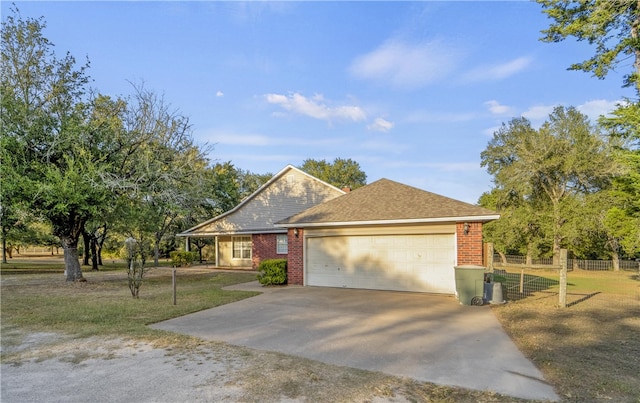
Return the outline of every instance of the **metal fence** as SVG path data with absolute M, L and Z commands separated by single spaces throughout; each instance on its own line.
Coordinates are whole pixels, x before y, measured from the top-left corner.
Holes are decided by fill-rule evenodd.
M 570 307 L 580 304 L 598 304 L 604 306 L 621 304 L 635 308 L 640 308 L 640 270 L 637 261 L 621 261 L 620 270 L 614 271 L 611 261 L 595 261 L 572 259 L 568 259 L 567 266 L 566 306 Z M 530 298 L 546 298 L 551 303 L 558 304 L 560 289 L 560 267 L 549 264 L 545 261 L 535 260 L 530 264 L 526 264 L 526 258 L 519 256 L 509 256 L 506 265 L 497 255 L 494 261 L 494 275 L 495 281 L 503 282 L 503 294 L 506 300 L 515 301 Z
M 577 269 L 593 271 L 614 271 L 614 265 L 612 260 L 594 260 L 572 259 L 568 259 L 567 264 L 568 270 Z M 505 263 L 500 255 L 496 254 L 494 257 L 494 265 L 498 267 L 506 265 L 539 266 L 549 266 L 553 265 L 553 258 L 540 258 L 532 259 L 528 264 L 525 256 L 505 255 L 506 263 Z M 629 271 L 640 271 L 640 261 L 636 260 L 619 260 L 619 269 Z

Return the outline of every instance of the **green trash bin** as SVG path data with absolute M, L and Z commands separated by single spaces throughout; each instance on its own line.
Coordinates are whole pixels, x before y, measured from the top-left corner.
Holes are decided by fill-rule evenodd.
M 455 266 L 456 295 L 461 304 L 468 305 L 482 305 L 483 303 L 484 286 L 485 278 L 485 267 L 474 265 Z

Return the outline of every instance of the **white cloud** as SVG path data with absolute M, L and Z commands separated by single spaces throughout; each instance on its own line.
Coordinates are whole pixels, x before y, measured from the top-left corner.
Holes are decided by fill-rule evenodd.
M 609 115 L 620 103 L 620 101 L 610 101 L 602 99 L 595 100 L 589 101 L 577 107 L 578 110 L 589 117 L 591 121 L 595 123 L 601 115 Z
M 206 132 L 199 136 L 214 144 L 230 145 L 253 146 L 263 147 L 266 146 L 279 146 L 283 145 L 296 146 L 329 146 L 331 147 L 341 145 L 352 140 L 342 137 L 303 138 L 298 136 L 294 138 L 269 136 L 261 134 L 246 134 L 233 132 L 222 130 L 213 130 Z
M 215 95 L 217 96 L 215 97 L 224 97 L 224 93 L 223 92 L 219 90 L 220 91 L 217 91 Z
M 349 70 L 352 75 L 358 78 L 378 81 L 391 86 L 404 89 L 411 89 L 424 86 L 444 77 L 452 70 L 458 59 L 455 51 L 449 46 L 437 41 L 417 44 L 410 44 L 397 40 L 389 40 L 370 53 L 357 57 L 352 63 Z
M 388 153 L 398 154 L 404 151 L 408 148 L 408 145 L 402 142 L 376 139 L 372 139 L 363 142 L 359 144 L 359 148 L 366 150 L 373 151 L 382 152 L 386 155 L 390 154 Z
M 265 146 L 270 144 L 271 140 L 269 137 L 258 134 L 243 134 L 224 132 L 215 132 L 205 136 L 209 142 L 231 145 L 258 146 Z
M 318 94 L 311 98 L 308 98 L 298 93 L 294 93 L 289 95 L 275 94 L 266 94 L 265 97 L 268 103 L 278 105 L 288 111 L 321 120 L 330 122 L 336 120 L 342 120 L 361 121 L 366 119 L 366 114 L 363 109 L 358 106 L 348 105 L 332 107 L 324 99 L 322 95 Z
M 488 108 L 491 113 L 497 115 L 505 115 L 512 114 L 513 112 L 513 108 L 505 105 L 501 105 L 498 101 L 494 100 L 491 100 L 484 103 Z
M 479 114 L 472 112 L 434 112 L 422 110 L 422 111 L 419 110 L 408 113 L 405 119 L 406 122 L 411 123 L 419 123 L 442 122 L 460 122 L 469 121 L 477 118 Z
M 552 105 L 538 105 L 529 107 L 529 109 L 522 113 L 522 116 L 532 121 L 542 121 L 547 119 L 549 115 L 558 104 Z
M 477 162 L 412 162 L 396 160 L 394 161 L 387 161 L 384 165 L 390 168 L 403 168 L 426 169 L 434 169 L 445 172 L 471 172 L 481 170 L 480 164 Z
M 367 126 L 368 129 L 371 130 L 384 132 L 388 132 L 389 130 L 393 128 L 394 124 L 393 123 L 382 118 L 376 118 L 373 123 Z
M 483 134 L 488 137 L 493 137 L 494 133 L 501 129 L 502 126 L 495 126 L 486 129 L 482 131 L 482 135 Z
M 520 57 L 501 64 L 480 66 L 463 75 L 463 80 L 467 82 L 488 81 L 502 80 L 518 73 L 526 69 L 531 64 L 532 59 L 528 57 Z

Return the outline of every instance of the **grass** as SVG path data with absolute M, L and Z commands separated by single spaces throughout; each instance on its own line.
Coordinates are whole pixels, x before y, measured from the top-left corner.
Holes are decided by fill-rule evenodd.
M 530 283 L 541 285 L 541 290 L 530 290 L 518 299 L 492 308 L 505 329 L 524 354 L 535 363 L 565 402 L 640 402 L 640 322 L 640 303 L 622 304 L 609 297 L 621 294 L 620 286 L 640 287 L 640 281 L 628 277 L 631 273 L 608 273 L 604 282 L 598 282 L 594 273 L 569 272 L 569 292 L 587 292 L 593 289 L 601 290 L 599 295 L 564 309 L 557 308 L 557 278 L 554 273 L 527 273 Z M 112 271 L 86 272 L 87 283 L 67 283 L 59 273 L 41 272 L 46 263 L 36 262 L 30 271 L 28 263 L 18 269 L 20 274 L 11 274 L 2 269 L 1 297 L 3 362 L 11 344 L 20 342 L 12 335 L 28 333 L 45 337 L 51 334 L 61 334 L 71 338 L 88 338 L 94 336 L 112 338 L 125 337 L 170 347 L 174 351 L 199 343 L 187 337 L 150 329 L 149 324 L 245 298 L 256 293 L 221 290 L 226 285 L 254 280 L 253 273 L 180 270 L 178 277 L 178 305 L 172 306 L 171 271 L 166 269 L 152 269 L 140 290 L 140 300 L 133 299 L 128 289 L 124 270 L 116 265 Z M 343 367 L 337 367 L 297 357 L 226 346 L 232 356 L 250 363 L 244 369 L 227 375 L 231 384 L 243 385 L 242 401 L 277 401 L 278 397 L 314 401 L 371 401 L 373 397 L 391 398 L 401 396 L 407 401 L 470 402 L 516 402 L 521 400 L 486 392 L 436 385 Z M 266 384 L 263 374 L 271 374 Z M 202 342 L 201 348 L 214 348 Z M 212 350 L 202 350 L 202 357 Z
M 503 326 L 523 353 L 538 366 L 565 402 L 594 402 L 599 401 L 640 402 L 640 317 L 640 307 L 613 303 L 605 299 L 594 298 L 585 303 L 562 309 L 556 307 L 557 299 L 545 293 L 539 293 L 522 300 L 493 308 Z
M 18 255 L 12 259 L 7 259 L 7 263 L 0 263 L 0 274 L 40 273 L 63 273 L 65 268 L 64 265 L 64 258 L 62 254 L 53 255 L 45 254 L 27 254 L 25 255 Z M 99 267 L 101 272 L 123 270 L 126 265 L 121 259 L 115 258 L 103 258 L 103 265 Z M 171 261 L 167 259 L 159 259 L 159 267 L 171 267 Z M 82 266 L 83 271 L 90 271 L 90 266 Z
M 524 293 L 519 292 L 521 270 L 510 270 L 502 275 L 506 278 L 508 304 L 493 307 L 495 313 L 520 350 L 540 368 L 565 402 L 578 402 L 612 401 L 619 402 L 640 402 L 640 310 L 640 283 L 636 272 L 622 271 L 598 271 L 572 270 L 567 275 L 567 308 L 558 308 L 559 275 L 556 270 L 524 270 Z
M 589 299 L 597 294 L 599 298 L 604 298 L 621 303 L 625 303 L 633 306 L 640 304 L 640 282 L 636 271 L 590 271 L 576 269 L 567 273 L 567 285 L 568 303 L 579 301 L 586 297 Z M 532 269 L 514 269 L 496 270 L 500 274 L 494 277 L 499 277 L 505 286 L 506 297 L 513 301 L 528 297 L 540 292 L 545 292 L 558 295 L 559 287 L 559 274 L 558 270 Z M 524 289 L 520 292 L 521 274 L 522 275 Z
M 159 332 L 150 328 L 146 325 L 257 295 L 255 292 L 221 290 L 223 286 L 255 280 L 255 273 L 214 273 L 178 275 L 177 286 L 177 305 L 173 305 L 170 270 L 153 273 L 159 269 L 152 269 L 140 289 L 140 299 L 133 299 L 127 285 L 127 277 L 124 271 L 112 273 L 94 272 L 85 273 L 88 282 L 68 283 L 58 274 L 38 274 L 12 284 L 3 284 L 1 297 L 3 326 L 7 323 L 34 332 L 53 331 L 84 337 L 99 335 L 124 335 L 133 337 L 158 336 Z

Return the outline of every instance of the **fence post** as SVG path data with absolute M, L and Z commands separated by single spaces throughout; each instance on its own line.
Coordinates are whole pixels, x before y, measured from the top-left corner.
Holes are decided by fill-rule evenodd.
M 566 308 L 567 304 L 566 305 L 567 287 L 567 249 L 560 249 L 560 266 L 561 264 L 559 279 L 559 308 Z
M 487 243 L 486 246 L 486 263 L 487 269 L 491 272 L 495 271 L 494 270 L 494 244 L 492 243 Z
M 177 287 L 176 274 L 176 268 L 177 267 L 173 266 L 172 275 L 172 289 L 173 305 L 177 305 L 177 300 L 176 291 Z
M 519 288 L 520 294 L 523 294 L 524 290 L 524 269 L 521 269 L 520 282 L 520 286 Z

